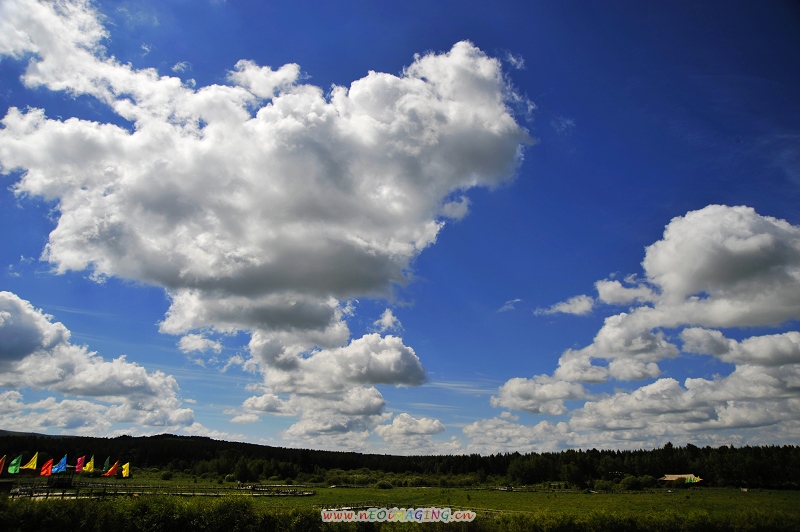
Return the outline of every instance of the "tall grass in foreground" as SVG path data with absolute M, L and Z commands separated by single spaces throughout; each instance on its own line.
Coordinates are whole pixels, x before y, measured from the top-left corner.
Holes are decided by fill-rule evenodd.
M 407 530 L 516 531 L 577 531 L 581 532 L 626 531 L 666 532 L 679 531 L 765 531 L 800 530 L 796 514 L 782 511 L 739 510 L 728 515 L 698 511 L 686 513 L 670 512 L 639 512 L 633 513 L 594 511 L 582 513 L 560 511 L 556 508 L 542 508 L 527 512 L 499 512 L 489 515 L 480 515 L 473 523 L 322 523 L 319 511 L 311 508 L 295 509 L 267 508 L 251 499 L 239 497 L 203 498 L 185 498 L 165 496 L 146 496 L 135 499 L 119 497 L 102 500 L 18 500 L 0 499 L 0 531 L 56 531 L 77 530 L 111 532 L 141 532 L 222 531 L 227 532 L 270 531 L 403 531 Z

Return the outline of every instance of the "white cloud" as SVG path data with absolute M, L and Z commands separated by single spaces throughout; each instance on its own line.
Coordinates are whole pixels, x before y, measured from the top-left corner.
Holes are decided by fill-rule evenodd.
M 417 254 L 434 241 L 443 223 L 435 219 L 453 193 L 475 186 L 497 184 L 512 175 L 520 159 L 520 147 L 528 138 L 506 108 L 507 88 L 498 62 L 465 41 L 448 52 L 417 57 L 400 77 L 374 72 L 346 87 L 335 87 L 327 100 L 319 88 L 298 83 L 298 65 L 286 65 L 275 71 L 244 60 L 229 77 L 235 86 L 207 86 L 196 91 L 183 86 L 178 78 L 160 77 L 152 70 L 137 70 L 104 57 L 99 44 L 106 33 L 87 4 L 70 2 L 70 17 L 65 18 L 39 4 L 17 1 L 7 5 L 6 14 L 17 30 L 0 39 L 0 50 L 10 55 L 37 52 L 24 77 L 26 84 L 96 96 L 137 126 L 134 131 L 73 118 L 63 122 L 46 118 L 41 110 L 8 110 L 0 136 L 3 170 L 25 169 L 16 192 L 60 201 L 60 217 L 44 254 L 59 272 L 91 268 L 95 276 L 118 276 L 168 287 L 174 301 L 164 330 L 179 333 L 221 322 L 222 328 L 317 329 L 330 325 L 329 299 L 388 292 L 392 282 L 403 282 L 405 269 Z M 197 316 L 184 302 L 190 298 L 206 309 Z M 249 107 L 260 104 L 253 117 Z M 62 33 L 50 33 L 50 23 Z
M 523 299 L 516 298 L 515 299 L 509 300 L 504 303 L 497 311 L 498 312 L 505 312 L 513 310 L 516 308 L 516 304 L 521 302 L 522 300 Z
M 391 424 L 377 427 L 376 432 L 386 439 L 395 439 L 418 435 L 431 435 L 443 432 L 445 429 L 444 425 L 437 419 L 425 418 L 416 418 L 406 413 L 401 413 L 395 417 Z
M 661 372 L 659 366 L 653 362 L 647 362 L 630 358 L 617 358 L 609 362 L 608 368 L 610 376 L 621 381 L 629 381 L 650 379 L 657 378 Z
M 105 416 L 106 408 L 102 405 L 90 401 L 82 400 L 66 399 L 59 401 L 52 397 L 31 403 L 24 403 L 22 394 L 16 391 L 0 392 L 0 424 L 7 430 L 26 432 L 38 432 L 45 433 L 54 429 L 71 434 L 96 435 L 108 434 L 112 424 Z
M 573 118 L 564 117 L 559 115 L 554 117 L 551 121 L 550 124 L 559 135 L 567 135 L 572 133 L 575 128 L 575 122 Z
M 9 292 L 0 292 L 0 369 L 4 369 L 11 365 L 38 351 L 48 351 L 69 341 L 70 333 L 61 323 L 52 323 L 52 317 L 34 309 L 30 303 Z
M 229 421 L 233 423 L 244 424 L 249 424 L 257 422 L 261 419 L 258 415 L 250 413 L 244 413 L 233 416 Z
M 216 353 L 220 353 L 222 349 L 222 345 L 220 342 L 212 340 L 200 334 L 189 334 L 183 336 L 180 340 L 178 346 L 181 351 L 185 353 L 196 351 L 202 352 L 211 351 Z
M 665 230 L 663 239 L 647 248 L 643 264 L 649 282 L 661 289 L 658 319 L 666 325 L 685 323 L 716 327 L 775 325 L 800 316 L 800 229 L 783 220 L 760 215 L 751 208 L 712 205 L 672 220 Z
M 554 377 L 559 380 L 592 383 L 605 382 L 608 378 L 608 368 L 592 364 L 591 349 L 586 348 L 582 350 L 575 350 L 569 349 L 565 351 L 559 359 L 559 363 L 557 368 L 554 373 Z
M 243 87 L 256 96 L 263 99 L 270 99 L 280 92 L 290 88 L 298 79 L 300 72 L 300 67 L 296 64 L 287 64 L 274 71 L 269 67 L 261 67 L 252 61 L 240 60 L 235 64 L 235 71 L 229 73 L 229 80 L 236 84 Z
M 467 196 L 462 195 L 457 199 L 444 202 L 440 210 L 440 213 L 443 217 L 455 220 L 459 220 L 463 218 L 469 213 L 470 201 Z
M 268 412 L 277 413 L 286 410 L 286 403 L 281 398 L 273 394 L 267 393 L 259 396 L 253 396 L 245 400 L 242 405 L 243 409 L 251 413 L 264 413 Z
M 514 68 L 520 70 L 524 69 L 525 65 L 524 58 L 521 56 L 517 55 L 507 52 L 505 56 L 505 60 Z
M 661 379 L 631 392 L 621 392 L 597 401 L 591 401 L 572 413 L 570 426 L 573 430 L 586 432 L 601 431 L 616 433 L 618 439 L 625 439 L 637 432 L 636 438 L 652 441 L 661 437 L 694 439 L 694 435 L 714 431 L 727 438 L 732 433 L 738 433 L 738 438 L 744 442 L 760 439 L 759 430 L 781 430 L 792 440 L 797 441 L 799 434 L 789 428 L 797 426 L 799 412 L 796 398 L 798 367 L 786 373 L 773 369 L 739 366 L 728 376 L 715 379 L 687 379 L 683 387 L 675 379 Z
M 585 390 L 581 384 L 556 379 L 543 375 L 536 375 L 533 379 L 513 378 L 508 381 L 499 388 L 499 395 L 491 398 L 492 406 L 552 415 L 558 415 L 566 413 L 568 408 L 563 404 L 565 400 L 583 399 L 587 395 Z
M 398 318 L 392 313 L 391 309 L 385 309 L 380 318 L 372 324 L 377 327 L 378 331 L 382 333 L 388 331 L 397 331 L 402 329 L 402 326 Z
M 570 440 L 571 435 L 568 425 L 563 422 L 555 424 L 548 421 L 542 421 L 532 427 L 512 422 L 506 419 L 496 418 L 478 420 L 465 426 L 462 431 L 469 440 L 466 451 L 470 453 L 493 454 L 500 452 L 518 452 L 522 453 L 555 451 L 564 448 Z
M 184 72 L 188 70 L 191 70 L 191 64 L 186 61 L 182 61 L 177 63 L 173 66 L 171 70 L 174 72 Z
M 781 334 L 751 337 L 739 342 L 735 340 L 725 338 L 720 331 L 697 328 L 687 328 L 682 331 L 681 338 L 686 352 L 713 355 L 728 363 L 764 366 L 778 366 L 788 364 L 800 364 L 800 332 L 792 331 Z
M 413 349 L 404 345 L 401 338 L 390 335 L 384 337 L 376 333 L 372 333 L 351 341 L 347 346 L 314 351 L 306 356 L 291 355 L 285 353 L 276 359 L 270 359 L 268 355 L 256 352 L 252 341 L 251 348 L 255 355 L 265 357 L 265 382 L 277 393 L 304 393 L 308 394 L 337 392 L 353 386 L 383 384 L 412 386 L 422 384 L 426 378 L 419 359 Z
M 374 333 L 353 340 L 346 346 L 312 351 L 311 353 L 293 353 L 283 350 L 271 351 L 268 343 L 262 343 L 256 332 L 250 345 L 251 355 L 262 358 L 262 369 L 266 393 L 244 400 L 241 412 L 234 412 L 237 422 L 254 421 L 253 415 L 266 413 L 296 415 L 299 420 L 283 434 L 291 441 L 312 445 L 321 443 L 313 439 L 321 435 L 326 442 L 330 434 L 341 430 L 370 431 L 379 423 L 386 419 L 384 398 L 374 385 L 416 386 L 424 382 L 425 374 L 419 359 L 411 348 L 405 346 L 400 338 L 390 335 L 384 336 Z
M 378 341 L 370 336 L 351 340 L 345 310 L 351 297 L 389 295 L 394 283 L 404 283 L 413 259 L 436 240 L 447 219 L 459 219 L 468 213 L 470 187 L 493 187 L 513 177 L 530 137 L 513 117 L 509 106 L 520 99 L 508 85 L 499 60 L 489 57 L 469 42 L 456 43 L 448 52 L 416 56 L 400 75 L 375 72 L 329 92 L 305 82 L 296 63 L 273 68 L 242 59 L 227 76 L 228 84 L 195 88 L 153 69 L 136 69 L 107 55 L 102 44 L 109 36 L 101 17 L 89 1 L 73 0 L 54 5 L 27 0 L 9 0 L 0 6 L 0 55 L 30 59 L 22 79 L 25 85 L 97 98 L 132 127 L 74 119 L 49 119 L 43 109 L 9 109 L 0 128 L 0 172 L 23 171 L 13 188 L 18 195 L 58 202 L 57 221 L 42 256 L 59 272 L 88 270 L 97 281 L 112 275 L 165 288 L 172 303 L 159 330 L 182 336 L 181 348 L 217 350 L 219 346 L 191 335 L 198 331 L 251 332 L 250 350 L 274 391 L 308 385 L 314 390 L 381 383 L 413 385 L 423 381 L 418 357 L 398 339 L 379 341 L 398 345 L 366 354 Z M 321 385 L 324 370 L 333 371 L 332 385 Z
M 295 445 L 332 445 L 341 448 L 366 450 L 367 446 L 366 440 L 378 424 L 387 421 L 392 415 L 384 413 L 385 402 L 379 391 L 373 387 L 356 387 L 342 393 L 315 396 L 295 394 L 286 401 L 286 407 L 299 416 L 299 420 L 282 433 L 284 438 Z M 349 434 L 353 439 L 348 442 Z
M 129 423 L 141 426 L 184 427 L 195 423 L 192 409 L 182 407 L 176 380 L 160 371 L 149 372 L 139 364 L 127 362 L 125 355 L 108 361 L 83 347 L 69 343 L 70 333 L 62 323 L 52 321 L 52 317 L 36 309 L 28 302 L 9 292 L 0 292 L 0 387 L 11 388 L 28 387 L 91 399 L 76 401 L 68 398 L 58 402 L 55 398 L 25 406 L 31 416 L 39 416 L 42 427 L 72 428 L 76 426 L 89 426 L 99 431 L 108 427 L 108 422 Z M 47 425 L 49 416 L 75 406 L 76 414 L 67 416 L 74 421 Z M 85 411 L 86 421 L 82 424 L 74 425 L 82 407 Z M 36 410 L 45 410 L 45 414 L 35 414 Z M 104 421 L 98 419 L 101 411 Z M 17 423 L 9 418 L 8 423 Z
M 622 285 L 619 281 L 607 279 L 595 282 L 595 287 L 598 293 L 598 299 L 604 303 L 615 304 L 626 304 L 634 302 L 639 303 L 651 302 L 656 300 L 657 296 L 649 286 L 639 284 L 633 287 L 627 287 Z
M 548 315 L 560 313 L 579 315 L 587 315 L 593 310 L 594 304 L 594 300 L 592 297 L 585 295 L 580 295 L 571 298 L 566 301 L 555 304 L 548 308 L 544 309 L 538 309 L 533 312 L 537 315 Z
M 392 453 L 409 454 L 447 454 L 460 452 L 460 445 L 455 439 L 445 443 L 436 441 L 431 437 L 443 432 L 446 428 L 438 419 L 426 418 L 416 418 L 407 413 L 401 413 L 396 416 L 390 424 L 377 426 L 374 431 L 383 438 Z
M 796 397 L 800 384 L 800 332 L 792 331 L 734 340 L 709 327 L 777 326 L 800 317 L 800 228 L 782 220 L 760 215 L 750 208 L 712 205 L 673 219 L 666 227 L 663 238 L 645 249 L 644 279 L 626 276 L 626 285 L 614 280 L 597 281 L 598 300 L 610 304 L 639 304 L 628 311 L 607 317 L 591 344 L 581 349 L 568 349 L 562 355 L 552 377 L 541 375 L 532 380 L 515 378 L 502 385 L 492 405 L 536 413 L 567 414 L 572 435 L 569 444 L 615 447 L 656 445 L 670 439 L 711 443 L 770 443 L 770 433 L 788 442 L 800 442 L 800 403 Z M 671 336 L 680 337 L 684 353 L 713 356 L 734 366 L 731 374 L 710 379 L 690 378 L 684 382 L 660 377 L 659 361 L 681 355 Z M 632 391 L 618 390 L 612 395 L 561 392 L 565 399 L 588 399 L 583 405 L 569 411 L 556 392 L 546 387 L 558 381 L 564 390 L 571 390 L 566 384 L 602 382 L 610 378 L 625 382 L 640 380 L 653 381 Z
M 655 362 L 665 358 L 673 358 L 678 356 L 679 350 L 665 338 L 665 334 L 661 331 L 654 331 L 650 328 L 641 325 L 637 319 L 642 308 L 631 314 L 623 313 L 606 318 L 602 327 L 595 337 L 592 345 L 585 349 L 593 358 L 606 358 L 611 359 L 623 357 L 628 358 L 633 358 L 644 361 Z

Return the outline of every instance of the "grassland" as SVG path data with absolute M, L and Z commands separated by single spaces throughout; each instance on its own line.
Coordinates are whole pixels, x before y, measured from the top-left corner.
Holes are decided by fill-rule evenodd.
M 246 490 L 224 489 L 217 484 L 199 484 L 197 490 L 224 494 L 217 497 L 182 497 L 153 495 L 137 497 L 108 497 L 102 500 L 3 500 L 0 504 L 0 527 L 4 530 L 170 530 L 224 530 L 228 532 L 243 530 L 521 530 L 577 530 L 582 531 L 625 530 L 650 532 L 694 530 L 800 530 L 800 491 L 737 490 L 707 488 L 621 493 L 562 492 L 546 491 L 512 492 L 487 489 L 435 488 L 345 488 L 316 487 L 314 497 L 254 497 Z M 432 506 L 475 510 L 478 516 L 473 523 L 447 524 L 349 523 L 323 524 L 318 511 L 322 508 L 351 507 L 423 508 Z

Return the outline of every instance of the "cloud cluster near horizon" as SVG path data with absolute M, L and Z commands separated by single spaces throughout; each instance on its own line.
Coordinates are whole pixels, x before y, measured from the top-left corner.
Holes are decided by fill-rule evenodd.
M 377 384 L 416 385 L 425 379 L 420 359 L 398 336 L 380 334 L 400 327 L 389 313 L 380 318 L 379 332 L 352 339 L 346 318 L 355 311 L 347 302 L 358 296 L 388 296 L 394 284 L 406 283 L 414 257 L 434 242 L 447 220 L 467 215 L 469 188 L 495 186 L 514 176 L 529 138 L 508 107 L 521 99 L 508 85 L 499 62 L 464 40 L 445 53 L 418 55 L 400 75 L 372 72 L 344 87 L 322 88 L 303 83 L 299 64 L 287 64 L 276 69 L 241 59 L 226 76 L 228 84 L 199 87 L 151 69 L 136 69 L 107 55 L 103 43 L 109 36 L 101 16 L 87 0 L 71 0 L 56 5 L 27 0 L 10 0 L 0 8 L 0 55 L 28 61 L 21 81 L 27 86 L 95 98 L 115 115 L 106 122 L 48 117 L 44 108 L 8 109 L 0 130 L 0 172 L 20 176 L 13 186 L 17 196 L 55 201 L 57 223 L 41 256 L 59 273 L 88 270 L 95 280 L 116 277 L 164 287 L 171 303 L 159 331 L 180 336 L 179 349 L 185 352 L 220 352 L 220 341 L 211 336 L 244 331 L 250 333 L 249 358 L 233 360 L 263 375 L 263 394 L 246 400 L 233 415 L 237 422 L 254 422 L 264 413 L 292 414 L 301 419 L 286 432 L 293 439 L 324 444 L 326 436 L 354 442 L 349 433 L 366 434 L 387 417 Z
M 624 283 L 607 279 L 596 282 L 597 299 L 584 295 L 549 308 L 576 315 L 574 301 L 589 300 L 592 305 L 633 305 L 625 311 L 607 317 L 590 346 L 565 350 L 553 375 L 537 375 L 532 378 L 513 378 L 502 385 L 492 400 L 493 406 L 537 414 L 566 415 L 567 421 L 556 426 L 543 420 L 541 432 L 501 419 L 479 421 L 464 430 L 473 437 L 469 449 L 480 452 L 505 447 L 493 434 L 514 434 L 527 435 L 527 449 L 556 445 L 563 447 L 641 447 L 672 439 L 709 443 L 768 443 L 776 438 L 792 442 L 800 440 L 800 333 L 795 331 L 752 336 L 739 340 L 727 337 L 743 328 L 774 327 L 800 319 L 800 228 L 780 219 L 759 215 L 753 208 L 711 205 L 675 218 L 666 227 L 662 239 L 647 247 L 643 263 L 644 279 L 629 275 Z M 660 361 L 683 356 L 710 356 L 732 366 L 731 373 L 710 378 L 687 378 L 683 383 L 661 375 Z M 621 383 L 651 381 L 635 390 L 593 394 L 591 386 L 611 380 Z M 553 440 L 543 441 L 532 436 L 550 432 Z M 764 437 L 763 428 L 770 427 L 770 438 Z
M 178 394 L 178 384 L 174 378 L 160 371 L 149 372 L 138 364 L 127 361 L 124 355 L 108 362 L 87 348 L 70 343 L 71 333 L 67 328 L 13 293 L 0 291 L 0 388 L 12 388 L 0 394 L 0 419 L 4 428 L 23 431 L 44 431 L 55 428 L 81 434 L 103 434 L 122 426 L 130 433 L 131 428 L 160 431 L 180 429 L 197 433 L 204 432 L 202 426 L 195 422 L 192 409 L 183 407 Z M 25 403 L 18 389 L 27 388 L 58 393 L 64 398 L 59 400 L 54 396 L 31 403 Z

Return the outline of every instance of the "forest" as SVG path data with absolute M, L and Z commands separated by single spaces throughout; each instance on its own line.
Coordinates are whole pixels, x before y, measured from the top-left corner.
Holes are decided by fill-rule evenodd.
M 678 446 L 668 443 L 661 448 L 646 450 L 571 450 L 543 453 L 511 453 L 484 455 L 401 456 L 286 448 L 216 440 L 204 437 L 165 434 L 147 437 L 119 436 L 111 439 L 77 436 L 56 436 L 0 431 L 0 455 L 31 457 L 37 451 L 41 460 L 69 455 L 71 464 L 75 457 L 94 455 L 98 461 L 110 456 L 113 461 L 130 462 L 133 471 L 162 472 L 165 479 L 175 475 L 223 481 L 260 482 L 271 481 L 350 486 L 371 485 L 383 481 L 395 486 L 466 487 L 484 485 L 531 485 L 549 482 L 558 482 L 577 488 L 605 489 L 625 481 L 628 489 L 648 487 L 667 474 L 693 474 L 701 478 L 703 486 L 784 489 L 800 490 L 800 446 L 699 447 L 689 444 Z

